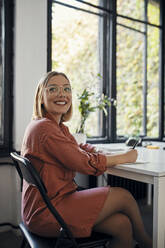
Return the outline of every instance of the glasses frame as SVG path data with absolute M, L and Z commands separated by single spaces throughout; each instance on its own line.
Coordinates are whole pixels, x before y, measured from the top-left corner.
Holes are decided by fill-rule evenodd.
M 53 85 L 50 85 L 44 88 L 48 91 L 49 95 L 58 95 L 60 93 L 60 89 L 62 89 L 62 92 L 66 95 L 71 95 L 72 93 L 72 89 L 70 85 L 68 84 L 61 86 L 55 84 L 51 84 Z M 52 87 L 57 88 L 57 91 L 52 92 L 51 93 L 49 89 L 52 88 L 54 88 Z M 65 91 L 65 87 L 66 89 L 67 87 L 71 90 L 69 92 Z

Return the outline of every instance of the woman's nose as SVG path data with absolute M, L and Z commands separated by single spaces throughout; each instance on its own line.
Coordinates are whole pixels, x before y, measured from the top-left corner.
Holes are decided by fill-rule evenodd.
M 58 91 L 59 96 L 65 96 L 65 94 L 64 90 L 62 86 L 59 87 L 59 93 Z
M 61 87 L 59 87 L 59 93 L 60 95 L 63 94 L 63 88 Z

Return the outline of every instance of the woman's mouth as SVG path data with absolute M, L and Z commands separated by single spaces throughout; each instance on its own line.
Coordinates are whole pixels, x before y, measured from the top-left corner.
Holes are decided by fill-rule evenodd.
M 62 101 L 56 101 L 55 104 L 60 105 L 64 105 L 68 102 Z

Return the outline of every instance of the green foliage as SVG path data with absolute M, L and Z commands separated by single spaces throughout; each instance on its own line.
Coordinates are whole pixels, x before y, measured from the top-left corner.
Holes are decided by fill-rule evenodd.
M 105 115 L 107 115 L 107 111 L 106 107 L 111 105 L 112 101 L 106 95 L 102 94 L 101 97 L 95 96 L 95 93 L 93 92 L 91 92 L 86 89 L 84 89 L 81 95 L 78 96 L 79 102 L 80 100 L 78 108 L 81 115 L 80 125 L 78 129 L 77 127 L 77 132 L 80 133 L 84 133 L 85 128 L 85 124 L 87 119 L 89 116 L 91 112 L 95 112 L 97 108 L 98 109 L 104 112 Z M 93 105 L 93 101 L 94 103 L 96 99 L 96 103 L 97 104 Z

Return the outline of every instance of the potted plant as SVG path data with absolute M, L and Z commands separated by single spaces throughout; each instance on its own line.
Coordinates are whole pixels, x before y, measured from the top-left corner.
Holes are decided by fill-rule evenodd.
M 83 138 L 82 143 L 85 143 L 85 138 L 86 136 L 85 131 L 85 127 L 86 121 L 89 116 L 91 112 L 95 112 L 98 109 L 104 112 L 104 113 L 107 117 L 107 107 L 111 106 L 112 103 L 114 106 L 115 102 L 114 99 L 111 99 L 107 96 L 103 94 L 100 96 L 95 96 L 95 93 L 87 89 L 84 89 L 81 95 L 78 96 L 79 101 L 79 105 L 78 107 L 80 114 L 80 123 L 76 131 L 76 137 L 75 138 L 80 135 L 77 135 L 78 134 L 79 134 L 84 137 Z M 81 138 L 82 140 L 82 137 Z M 79 142 L 80 144 L 80 141 Z

